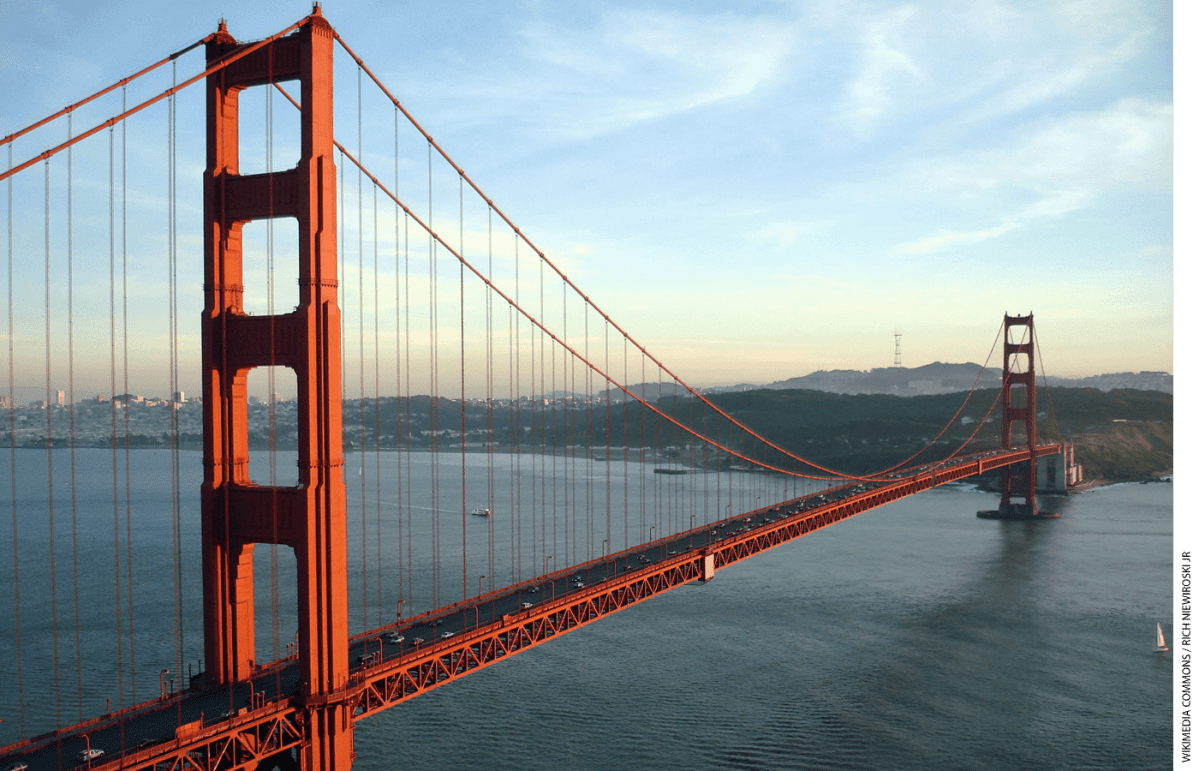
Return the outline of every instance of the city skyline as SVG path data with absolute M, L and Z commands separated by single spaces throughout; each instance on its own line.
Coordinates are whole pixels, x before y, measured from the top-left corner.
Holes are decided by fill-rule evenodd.
M 1035 313 L 1047 375 L 1074 377 L 1126 371 L 1173 371 L 1172 21 L 1170 4 L 1113 3 L 1024 9 L 997 2 L 975 6 L 805 3 L 510 6 L 476 5 L 406 14 L 381 4 L 328 2 L 323 13 L 457 162 L 601 308 L 693 386 L 778 381 L 820 370 L 890 367 L 896 326 L 903 330 L 903 364 L 982 362 L 1004 313 Z M 207 2 L 173 10 L 136 2 L 97 7 L 63 3 L 1 8 L 0 135 L 10 133 L 210 33 L 223 15 L 238 39 L 262 38 L 309 12 L 309 2 L 225 8 Z M 198 394 L 198 266 L 181 266 L 179 386 Z M 199 219 L 193 215 L 202 157 L 183 161 L 180 224 L 181 260 L 199 257 Z M 132 358 L 133 383 L 169 358 L 160 328 Z M 107 359 L 76 371 L 76 390 L 110 391 Z M 179 103 L 184 114 L 203 102 L 195 87 Z M 180 56 L 179 73 L 191 75 L 201 54 Z M 129 304 L 135 307 L 154 287 L 136 287 Z M 44 146 L 18 143 L 17 159 Z M 39 244 L 17 233 L 17 250 Z

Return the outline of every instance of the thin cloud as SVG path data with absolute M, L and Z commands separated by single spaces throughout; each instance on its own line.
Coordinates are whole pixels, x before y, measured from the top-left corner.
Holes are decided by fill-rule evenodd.
M 996 214 L 992 225 L 941 232 L 897 245 L 891 252 L 898 255 L 925 254 L 992 239 L 1037 221 L 1061 217 L 1089 207 L 1108 192 L 1137 189 L 1168 192 L 1172 184 L 1172 107 L 1168 104 L 1130 98 L 1102 111 L 1055 120 L 1018 146 L 994 149 L 973 158 L 963 156 L 924 164 L 907 175 L 906 185 L 943 201 L 968 200 L 977 208 Z M 977 215 L 965 212 L 961 215 L 973 218 Z
M 771 20 L 736 17 L 731 15 L 703 16 L 661 11 L 621 10 L 607 13 L 593 26 L 568 28 L 540 20 L 527 24 L 520 32 L 537 67 L 537 77 L 520 83 L 523 99 L 556 106 L 541 113 L 544 129 L 576 139 L 585 139 L 751 94 L 772 80 L 781 71 L 795 45 L 794 31 Z
M 866 24 L 861 32 L 859 42 L 859 68 L 856 75 L 850 82 L 837 112 L 835 122 L 843 125 L 859 136 L 871 135 L 878 122 L 889 109 L 894 99 L 897 81 L 924 78 L 924 72 L 903 49 L 904 43 L 902 39 L 905 27 L 916 13 L 912 6 L 904 6 Z

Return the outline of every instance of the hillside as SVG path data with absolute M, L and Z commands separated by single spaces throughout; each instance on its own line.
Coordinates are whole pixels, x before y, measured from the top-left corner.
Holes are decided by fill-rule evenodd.
M 980 366 L 972 363 L 958 364 L 936 362 L 919 367 L 885 367 L 868 370 L 822 370 L 805 375 L 762 385 L 743 384 L 705 389 L 706 394 L 766 389 L 809 389 L 845 394 L 882 394 L 905 396 L 945 394 L 966 391 L 978 384 L 981 388 L 996 388 L 1001 384 L 1002 372 L 1000 368 L 988 368 L 980 375 Z M 1173 393 L 1173 376 L 1165 372 L 1143 371 L 1104 374 L 1075 379 L 1049 376 L 1047 382 L 1051 388 L 1090 388 L 1105 392 L 1120 389 L 1151 390 Z
M 862 394 L 850 395 L 808 390 L 761 390 L 712 395 L 711 400 L 741 421 L 787 449 L 824 465 L 852 472 L 872 471 L 901 461 L 933 439 L 962 403 L 965 393 L 907 397 Z M 1038 404 L 1040 437 L 1053 440 L 1062 437 L 1075 443 L 1076 461 L 1083 465 L 1086 478 L 1113 481 L 1144 479 L 1170 471 L 1173 464 L 1173 395 L 1157 391 L 1127 389 L 1104 392 L 1090 388 L 1055 388 L 1047 396 L 1041 390 Z M 998 395 L 997 388 L 976 391 L 956 422 L 923 458 L 942 457 L 975 433 L 974 446 L 997 446 L 999 420 L 978 427 Z M 688 400 L 679 399 L 672 410 L 684 416 Z

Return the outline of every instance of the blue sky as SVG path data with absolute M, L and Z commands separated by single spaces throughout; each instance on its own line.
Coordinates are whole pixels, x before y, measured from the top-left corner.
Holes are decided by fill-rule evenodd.
M 479 186 L 614 319 L 693 385 L 768 382 L 824 369 L 890 366 L 896 328 L 901 329 L 904 365 L 983 360 L 1004 313 L 1035 313 L 1047 372 L 1061 376 L 1173 368 L 1173 8 L 1166 2 L 972 3 L 813 2 L 459 3 L 401 5 L 333 0 L 324 4 L 324 15 Z M 309 3 L 44 3 L 0 4 L 0 134 L 5 135 L 210 33 L 221 15 L 239 40 L 264 37 L 307 14 Z M 184 160 L 181 180 L 203 165 L 201 158 Z M 180 75 L 193 73 L 200 59 L 180 59 Z M 339 79 L 339 111 L 354 99 Z M 348 143 L 357 128 L 344 122 L 336 131 Z

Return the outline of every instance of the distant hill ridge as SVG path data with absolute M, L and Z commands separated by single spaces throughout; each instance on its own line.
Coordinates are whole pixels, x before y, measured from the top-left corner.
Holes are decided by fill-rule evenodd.
M 706 393 L 719 393 L 763 389 L 804 389 L 843 394 L 888 394 L 902 396 L 936 395 L 970 390 L 977 378 L 979 388 L 997 388 L 1002 382 L 1002 369 L 988 367 L 979 380 L 980 365 L 969 363 L 957 364 L 936 362 L 916 368 L 896 367 L 876 368 L 868 371 L 848 370 L 817 371 L 807 375 L 762 385 L 748 384 L 702 389 Z M 1115 389 L 1150 390 L 1173 394 L 1173 376 L 1165 372 L 1144 371 L 1139 373 L 1125 372 L 1077 378 L 1047 377 L 1049 387 L 1068 387 L 1093 388 L 1105 392 Z

